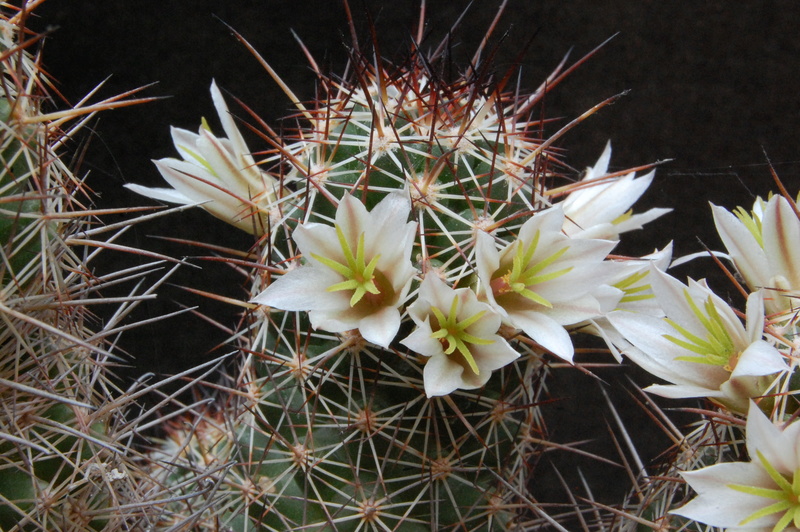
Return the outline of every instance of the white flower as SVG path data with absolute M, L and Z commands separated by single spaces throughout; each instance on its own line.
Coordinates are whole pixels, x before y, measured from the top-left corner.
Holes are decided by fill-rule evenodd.
M 506 323 L 525 332 L 531 339 L 561 358 L 571 362 L 574 350 L 570 337 L 564 327 L 597 317 L 615 308 L 622 295 L 621 291 L 605 284 L 616 272 L 620 266 L 604 260 L 616 243 L 610 241 L 590 239 L 572 239 L 561 233 L 565 213 L 557 206 L 535 214 L 521 226 L 518 239 L 498 251 L 493 238 L 484 232 L 477 233 L 476 262 L 482 293 L 487 301 L 503 318 Z
M 619 271 L 608 281 L 609 285 L 622 291 L 624 295 L 619 301 L 615 310 L 623 310 L 660 317 L 664 317 L 664 312 L 658 303 L 649 283 L 651 265 L 662 271 L 666 270 L 670 263 L 672 256 L 672 242 L 662 249 L 640 258 L 616 261 L 620 267 Z M 631 345 L 611 325 L 605 316 L 588 320 L 586 326 L 581 327 L 579 331 L 597 335 L 603 338 L 617 361 L 622 363 L 622 358 L 618 347 Z
M 711 204 L 717 230 L 737 269 L 751 290 L 768 289 L 765 299 L 765 305 L 769 314 L 790 313 L 798 307 L 797 299 L 800 295 L 800 220 L 788 200 L 781 196 L 773 196 L 765 205 L 759 197 L 751 214 L 740 208 L 736 210 L 734 215 L 723 208 Z
M 513 362 L 519 355 L 497 332 L 501 324 L 501 318 L 486 304 L 478 301 L 476 294 L 470 288 L 452 289 L 434 273 L 426 275 L 420 287 L 417 299 L 408 309 L 409 314 L 418 327 L 400 343 L 415 351 L 430 358 L 425 365 L 423 374 L 425 391 L 428 397 L 446 395 L 457 389 L 473 389 L 482 387 L 489 379 L 493 371 Z
M 317 223 L 308 223 L 298 226 L 292 235 L 308 265 L 290 271 L 275 281 L 263 292 L 254 298 L 254 302 L 284 310 L 308 311 L 312 327 L 336 333 L 357 329 L 365 339 L 383 347 L 388 347 L 398 331 L 401 321 L 399 307 L 405 300 L 412 278 L 416 271 L 410 260 L 417 222 L 407 222 L 411 207 L 410 201 L 403 193 L 395 192 L 388 195 L 369 212 L 363 204 L 349 194 L 345 194 L 338 206 L 333 227 Z
M 732 308 L 703 284 L 692 281 L 687 286 L 652 266 L 649 281 L 654 294 L 665 314 L 666 318 L 626 311 L 615 311 L 607 316 L 610 323 L 632 346 L 620 346 L 625 354 L 635 363 L 650 373 L 673 384 L 649 386 L 646 391 L 669 398 L 709 397 L 733 409 L 742 411 L 747 407 L 747 399 L 765 394 L 777 375 L 789 370 L 780 352 L 762 339 L 764 322 L 763 295 L 760 291 L 749 295 L 747 302 L 745 327 Z
M 183 204 L 199 204 L 212 215 L 252 234 L 262 234 L 268 230 L 268 213 L 274 208 L 280 184 L 275 179 L 257 167 L 216 85 L 212 81 L 211 90 L 212 98 L 227 138 L 217 138 L 210 130 L 204 119 L 198 134 L 179 128 L 171 128 L 173 142 L 183 160 L 171 158 L 160 159 L 154 162 L 161 175 L 174 188 L 149 188 L 134 183 L 125 186 L 135 192 L 160 201 Z
M 697 497 L 682 507 L 670 512 L 712 526 L 723 527 L 730 531 L 750 530 L 781 531 L 788 527 L 792 530 L 800 529 L 800 423 L 794 422 L 782 429 L 772 423 L 755 404 L 751 401 L 746 426 L 746 445 L 751 461 L 716 464 L 699 470 L 680 473 L 697 493 Z
M 652 253 L 636 259 L 618 260 L 620 270 L 610 279 L 609 284 L 614 287 L 622 290 L 624 294 L 615 310 L 624 310 L 658 316 L 664 316 L 663 310 L 658 303 L 649 283 L 651 267 L 663 272 L 669 267 L 672 257 L 672 244 L 671 242 L 661 250 L 656 250 Z
M 671 211 L 667 208 L 653 208 L 644 213 L 632 214 L 632 206 L 644 193 L 650 185 L 655 175 L 655 170 L 636 179 L 635 171 L 622 176 L 607 178 L 611 147 L 610 141 L 594 167 L 589 167 L 578 188 L 569 194 L 563 202 L 559 203 L 565 212 L 564 232 L 574 238 L 591 238 L 613 240 L 618 240 L 621 233 L 642 228 L 647 223 Z

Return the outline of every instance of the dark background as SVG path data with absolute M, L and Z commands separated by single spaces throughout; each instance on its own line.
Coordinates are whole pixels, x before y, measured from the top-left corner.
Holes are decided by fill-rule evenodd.
M 639 234 L 625 236 L 622 251 L 643 254 L 675 238 L 677 255 L 702 250 L 701 242 L 719 250 L 707 201 L 730 207 L 752 204 L 753 195 L 773 190 L 767 157 L 793 194 L 800 188 L 800 42 L 797 29 L 800 1 L 782 0 L 742 2 L 716 1 L 510 0 L 496 35 L 504 37 L 497 60 L 497 71 L 508 69 L 525 41 L 534 36 L 521 65 L 521 87 L 534 90 L 568 51 L 574 61 L 616 33 L 616 37 L 547 97 L 544 114 L 568 121 L 607 97 L 629 90 L 629 94 L 567 134 L 558 145 L 566 151 L 566 161 L 578 171 L 594 163 L 609 138 L 613 144 L 613 170 L 671 158 L 638 208 L 667 205 L 676 211 Z M 121 187 L 127 181 L 162 187 L 162 180 L 149 160 L 176 155 L 169 136 L 170 124 L 195 130 L 202 115 L 217 123 L 208 90 L 212 78 L 272 124 L 292 111 L 287 98 L 222 22 L 239 31 L 266 59 L 302 100 L 314 97 L 315 78 L 291 32 L 296 32 L 324 70 L 343 72 L 350 37 L 342 4 L 335 0 L 252 0 L 134 1 L 48 0 L 30 24 L 41 30 L 52 28 L 44 48 L 44 63 L 71 104 L 108 77 L 99 94 L 104 97 L 156 81 L 144 94 L 171 97 L 142 106 L 105 113 L 93 125 L 93 135 L 80 138 L 90 146 L 80 171 L 91 173 L 88 182 L 99 195 L 99 207 L 149 204 Z M 123 336 L 121 345 L 137 355 L 131 378 L 144 371 L 168 373 L 208 358 L 227 334 L 199 318 L 182 317 Z M 155 240 L 148 235 L 192 238 L 246 250 L 253 238 L 197 210 L 133 229 L 126 243 L 178 256 L 198 254 L 196 250 Z M 351 1 L 362 42 L 368 38 L 367 10 L 374 19 L 383 57 L 404 57 L 420 11 L 416 0 Z M 584 409 L 598 397 L 592 379 L 559 373 L 550 385 L 555 395 L 575 399 L 553 406 L 554 412 L 581 420 L 554 427 L 560 442 L 605 432 L 602 417 Z M 454 69 L 465 65 L 494 15 L 499 2 L 482 0 L 473 3 L 460 26 L 452 30 Z M 228 328 L 234 326 L 237 309 L 216 305 L 172 286 L 160 290 L 160 301 L 144 308 L 142 315 L 156 315 L 191 305 Z M 225 266 L 204 263 L 202 271 L 185 268 L 174 283 L 242 298 L 242 279 Z M 469 1 L 428 1 L 429 48 L 443 38 Z M 677 270 L 676 275 L 706 276 L 713 267 L 704 263 Z M 139 259 L 116 255 L 97 267 L 112 269 Z M 714 281 L 722 293 L 734 293 L 723 281 Z M 247 137 L 253 151 L 261 147 L 254 137 Z

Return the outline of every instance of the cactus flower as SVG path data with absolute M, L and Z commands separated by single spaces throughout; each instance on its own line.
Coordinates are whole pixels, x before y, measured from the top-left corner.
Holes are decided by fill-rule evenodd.
M 488 305 L 479 301 L 476 294 L 469 288 L 452 289 L 435 274 L 429 274 L 423 279 L 416 301 L 407 309 L 417 328 L 400 343 L 429 358 L 425 364 L 423 375 L 425 392 L 428 397 L 446 395 L 458 389 L 475 389 L 486 385 L 493 371 L 508 365 L 520 356 L 497 332 L 501 324 L 501 317 Z
M 535 214 L 521 226 L 518 239 L 498 251 L 493 238 L 486 233 L 478 232 L 476 247 L 477 270 L 486 300 L 503 318 L 506 323 L 526 333 L 530 338 L 562 359 L 572 362 L 574 350 L 569 334 L 564 327 L 598 317 L 615 308 L 624 292 L 604 284 L 618 271 L 618 265 L 604 260 L 616 243 L 612 241 L 589 239 L 573 239 L 563 234 L 564 212 L 557 206 Z
M 718 464 L 680 474 L 699 495 L 687 504 L 670 512 L 705 524 L 730 530 L 763 530 L 782 531 L 787 529 L 796 530 L 800 525 L 800 423 L 794 422 L 783 428 L 774 425 L 751 400 L 746 424 L 746 445 L 751 462 L 735 462 Z
M 619 261 L 620 269 L 612 279 L 608 281 L 611 286 L 622 291 L 623 295 L 614 310 L 621 310 L 652 315 L 658 317 L 663 317 L 664 313 L 657 301 L 649 283 L 651 264 L 663 272 L 667 269 L 672 258 L 672 243 L 670 242 L 664 249 L 656 251 L 639 259 L 631 259 Z M 589 320 L 580 330 L 587 333 L 598 335 L 604 339 L 612 354 L 618 362 L 622 362 L 622 357 L 618 348 L 630 345 L 608 321 L 604 315 L 598 318 Z
M 292 235 L 306 262 L 304 266 L 291 270 L 275 281 L 256 297 L 253 302 L 289 311 L 308 311 L 312 327 L 336 333 L 358 329 L 365 340 L 387 348 L 399 330 L 401 319 L 399 308 L 405 299 L 416 271 L 410 260 L 417 222 L 407 222 L 411 208 L 409 199 L 404 193 L 396 192 L 389 194 L 369 212 L 363 204 L 349 194 L 343 196 L 336 211 L 334 227 L 314 222 L 299 225 Z
M 647 223 L 671 211 L 667 208 L 654 208 L 640 214 L 632 214 L 632 206 L 644 193 L 650 185 L 655 175 L 655 170 L 637 178 L 634 172 L 616 178 L 606 178 L 611 152 L 611 145 L 609 141 L 594 167 L 588 168 L 578 187 L 560 203 L 565 215 L 564 232 L 574 238 L 588 238 L 618 240 L 621 233 L 642 228 Z
M 673 398 L 710 397 L 737 411 L 746 410 L 748 399 L 766 393 L 778 375 L 788 370 L 785 360 L 777 349 L 762 339 L 764 320 L 763 291 L 750 294 L 747 301 L 745 326 L 731 307 L 702 283 L 691 281 L 687 286 L 651 265 L 649 278 L 652 290 L 666 317 L 662 318 L 647 314 L 627 311 L 616 311 L 608 315 L 608 320 L 632 346 L 623 347 L 623 352 L 640 367 L 672 384 L 649 386 L 646 390 L 661 396 Z
M 766 289 L 765 306 L 769 314 L 795 313 L 797 309 L 796 299 L 800 289 L 800 220 L 788 200 L 782 196 L 773 196 L 766 204 L 759 198 L 750 214 L 741 208 L 735 210 L 734 214 L 721 207 L 712 204 L 714 220 L 719 234 L 733 262 L 751 290 Z
M 165 158 L 154 162 L 161 175 L 174 188 L 152 188 L 134 184 L 125 185 L 132 191 L 159 201 L 182 204 L 197 204 L 216 217 L 252 234 L 263 234 L 268 228 L 267 217 L 270 211 L 275 209 L 279 186 L 277 180 L 258 168 L 224 101 L 221 92 L 212 81 L 211 90 L 212 98 L 227 138 L 217 138 L 204 120 L 198 134 L 179 128 L 171 128 L 173 143 L 183 159 Z

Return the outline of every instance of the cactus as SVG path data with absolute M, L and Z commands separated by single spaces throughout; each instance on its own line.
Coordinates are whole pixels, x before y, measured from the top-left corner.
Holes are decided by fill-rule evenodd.
M 683 283 L 665 273 L 671 259 L 670 247 L 641 258 L 610 255 L 620 236 L 662 215 L 664 208 L 633 215 L 632 205 L 650 184 L 654 172 L 636 178 L 636 169 L 609 173 L 610 144 L 581 180 L 572 180 L 555 144 L 565 132 L 616 98 L 607 99 L 552 134 L 536 107 L 569 70 L 558 69 L 531 95 L 507 90 L 514 71 L 495 73 L 483 55 L 489 34 L 464 73 L 446 78 L 441 64 L 447 43 L 423 53 L 421 31 L 407 60 L 394 64 L 354 43 L 348 78 L 319 75 L 321 99 L 302 104 L 256 51 L 237 34 L 295 104 L 298 127 L 277 133 L 245 107 L 266 149 L 251 153 L 216 83 L 211 90 L 225 136 L 204 120 L 198 133 L 172 129 L 181 160 L 165 158 L 155 164 L 172 188 L 128 187 L 151 198 L 185 205 L 105 226 L 101 216 L 122 211 L 94 209 L 89 188 L 62 159 L 88 114 L 147 101 L 130 93 L 48 114 L 47 80 L 30 50 L 38 38 L 24 27 L 32 2 L 14 12 L 0 18 L 0 294 L 0 527 L 4 530 L 510 530 L 553 529 L 654 530 L 757 526 L 780 530 L 800 526 L 800 465 L 789 452 L 800 432 L 794 401 L 798 289 L 800 217 L 796 200 L 773 172 L 780 194 L 733 211 L 712 205 L 715 224 L 737 275 L 726 271 L 747 304 L 739 311 L 702 281 Z M 245 309 L 230 342 L 239 356 L 234 370 L 219 374 L 218 360 L 146 386 L 147 375 L 125 390 L 113 373 L 124 357 L 117 340 L 138 323 L 124 322 L 184 262 L 124 246 L 118 237 L 136 222 L 197 206 L 256 237 L 250 251 L 225 250 L 249 284 L 241 301 L 201 292 Z M 581 332 L 601 337 L 618 361 L 624 356 L 666 382 L 639 391 L 674 398 L 706 397 L 708 408 L 687 410 L 702 419 L 682 430 L 650 400 L 639 401 L 674 444 L 659 471 L 644 463 L 610 398 L 620 456 L 634 485 L 626 500 L 614 507 L 569 493 L 567 504 L 542 503 L 535 498 L 536 466 L 546 449 L 565 446 L 550 441 L 544 419 L 551 368 L 576 365 L 573 338 Z M 99 253 L 129 251 L 153 259 L 146 264 L 105 274 L 94 271 Z M 185 405 L 177 396 L 202 382 L 214 396 Z M 114 305 L 105 321 L 89 310 L 95 304 Z M 139 398 L 156 392 L 156 407 L 140 407 Z M 135 285 L 120 297 L 103 297 L 127 282 Z M 185 380 L 182 389 L 166 394 L 161 385 Z
M 242 355 L 240 371 L 215 386 L 218 404 L 172 427 L 151 457 L 154 477 L 177 494 L 198 477 L 204 477 L 209 497 L 203 510 L 176 503 L 163 516 L 160 527 L 193 526 L 201 530 L 520 530 L 542 525 L 564 530 L 529 494 L 533 466 L 547 436 L 540 409 L 552 354 L 571 363 L 574 352 L 568 333 L 586 326 L 604 310 L 636 299 L 647 260 L 627 264 L 607 258 L 620 234 L 656 217 L 664 210 L 632 215 L 629 206 L 644 191 L 653 174 L 635 180 L 633 171 L 608 174 L 609 147 L 580 184 L 565 180 L 554 142 L 573 126 L 614 99 L 607 100 L 545 139 L 534 109 L 559 78 L 560 70 L 529 96 L 508 90 L 513 71 L 495 75 L 477 53 L 473 66 L 453 81 L 439 74 L 440 50 L 426 55 L 418 48 L 400 65 L 354 51 L 349 80 L 319 76 L 323 98 L 310 104 L 300 103 L 262 57 L 240 37 L 288 94 L 303 126 L 284 137 L 253 115 L 268 155 L 256 163 L 215 83 L 211 92 L 226 137 L 219 136 L 205 119 L 198 133 L 173 128 L 173 140 L 183 160 L 166 158 L 155 163 L 171 188 L 128 187 L 136 192 L 160 200 L 201 207 L 258 238 L 247 262 L 236 250 L 231 262 L 247 268 L 251 289 L 245 301 L 234 302 L 247 310 L 234 339 Z M 640 189 L 623 207 L 616 195 L 629 185 Z M 602 216 L 593 211 L 604 190 L 612 198 Z
M 0 399 L 0 528 L 9 531 L 25 530 L 72 531 L 97 530 L 142 530 L 151 524 L 165 494 L 156 491 L 133 444 L 147 424 L 159 423 L 160 411 L 139 406 L 136 401 L 159 386 L 142 382 L 123 390 L 113 370 L 126 360 L 116 344 L 123 332 L 137 325 L 126 320 L 139 303 L 153 297 L 154 291 L 176 268 L 164 268 L 165 257 L 139 252 L 152 259 L 136 267 L 108 273 L 94 271 L 99 256 L 110 249 L 136 251 L 114 242 L 136 219 L 105 227 L 100 221 L 103 215 L 119 213 L 94 209 L 89 189 L 64 161 L 85 120 L 95 112 L 147 101 L 119 95 L 98 103 L 50 112 L 45 111 L 53 102 L 44 91 L 51 84 L 40 69 L 40 55 L 31 53 L 39 37 L 25 28 L 29 5 L 13 12 L 5 3 L 0 21 L 0 160 Z M 103 297 L 104 290 L 133 287 L 118 297 Z M 90 310 L 105 306 L 109 311 L 104 322 Z M 164 393 L 163 404 L 174 402 L 174 396 Z

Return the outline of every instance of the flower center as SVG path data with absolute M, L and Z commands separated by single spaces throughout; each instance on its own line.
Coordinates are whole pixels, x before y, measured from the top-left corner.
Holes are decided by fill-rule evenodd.
M 435 307 L 430 307 L 438 323 L 438 329 L 430 335 L 438 340 L 443 344 L 445 354 L 449 355 L 458 351 L 474 374 L 479 375 L 479 369 L 473 357 L 467 344 L 482 345 L 492 344 L 493 340 L 486 339 L 477 337 L 468 333 L 466 329 L 478 321 L 487 311 L 481 311 L 463 320 L 458 320 L 458 295 L 453 297 L 448 315 L 445 317 L 441 310 Z
M 539 261 L 534 261 L 533 256 L 538 246 L 540 234 L 538 230 L 532 242 L 526 249 L 521 241 L 517 241 L 517 247 L 510 267 L 502 268 L 495 273 L 490 284 L 493 292 L 497 296 L 512 293 L 518 294 L 536 303 L 552 309 L 552 303 L 533 290 L 536 285 L 545 282 L 555 279 L 569 272 L 572 267 L 546 273 L 542 272 L 561 257 L 570 247 L 565 246 Z
M 612 225 L 618 225 L 632 218 L 633 214 L 633 211 L 634 210 L 630 209 L 624 213 L 616 218 L 617 219 L 612 220 Z
M 800 528 L 800 469 L 794 472 L 791 481 L 775 469 L 765 458 L 761 452 L 757 451 L 758 458 L 761 464 L 772 479 L 777 485 L 779 489 L 774 489 L 734 484 L 727 485 L 731 489 L 748 494 L 769 499 L 775 500 L 776 502 L 758 510 L 743 520 L 739 525 L 743 526 L 760 518 L 784 511 L 782 516 L 773 527 L 773 532 L 781 532 L 792 522 L 795 528 Z
M 762 219 L 754 212 L 749 212 L 745 209 L 741 207 L 737 207 L 733 212 L 733 213 L 747 229 L 756 240 L 760 247 L 764 248 L 763 237 Z M 759 201 L 764 202 L 759 197 Z
M 374 280 L 381 273 L 375 271 L 380 255 L 374 257 L 366 264 L 364 249 L 364 233 L 359 234 L 355 256 L 341 228 L 335 224 L 335 228 L 339 243 L 344 255 L 346 264 L 338 262 L 332 259 L 315 254 L 310 255 L 315 259 L 343 276 L 345 280 L 339 283 L 335 283 L 326 289 L 330 292 L 344 290 L 353 290 L 353 294 L 350 300 L 350 307 L 355 306 L 366 294 L 379 295 L 381 291 Z M 380 275 L 382 282 L 378 283 L 384 286 L 389 283 L 384 276 Z
M 646 300 L 655 298 L 655 295 L 648 291 L 652 287 L 648 284 L 638 284 L 648 275 L 649 271 L 642 271 L 632 275 L 612 285 L 625 293 L 618 303 L 626 303 Z
M 711 297 L 707 298 L 704 304 L 705 314 L 689 296 L 688 290 L 684 290 L 684 295 L 693 312 L 708 333 L 704 339 L 692 333 L 672 320 L 664 318 L 683 338 L 670 335 L 663 335 L 667 340 L 696 354 L 678 357 L 675 359 L 686 361 L 719 366 L 727 371 L 732 372 L 737 364 L 740 354 L 735 348 L 731 337 L 722 319 L 712 301 Z

